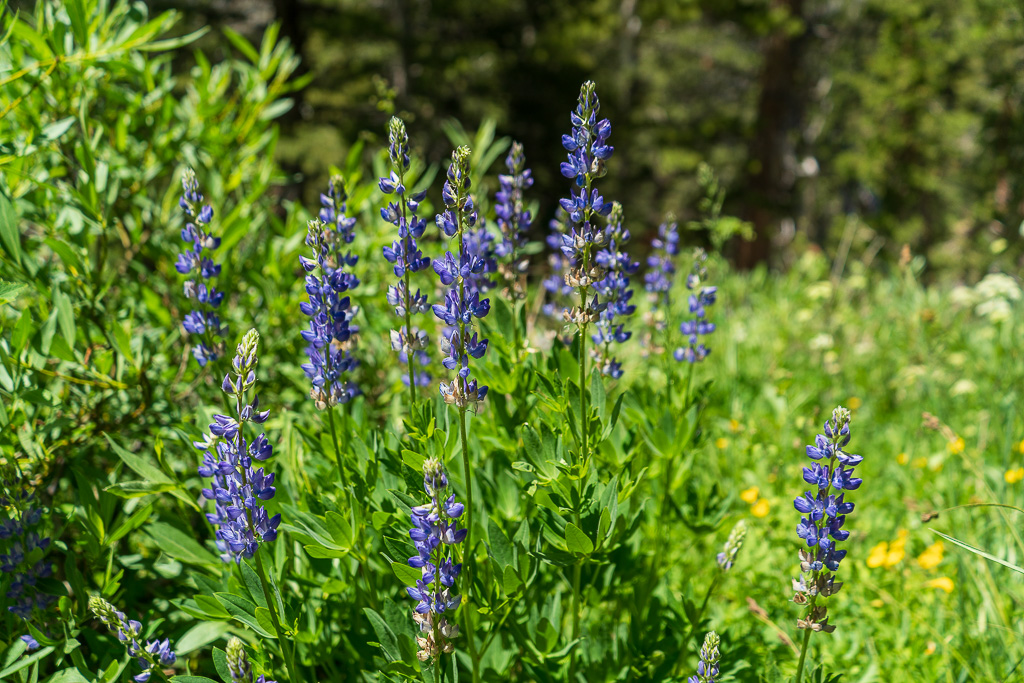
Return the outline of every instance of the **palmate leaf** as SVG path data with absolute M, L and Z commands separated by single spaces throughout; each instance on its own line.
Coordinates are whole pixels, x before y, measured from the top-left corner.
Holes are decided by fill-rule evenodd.
M 944 539 L 968 551 L 1019 573 L 1024 574 L 1024 568 L 1020 567 L 1000 558 L 994 556 L 980 549 L 933 529 L 932 531 Z

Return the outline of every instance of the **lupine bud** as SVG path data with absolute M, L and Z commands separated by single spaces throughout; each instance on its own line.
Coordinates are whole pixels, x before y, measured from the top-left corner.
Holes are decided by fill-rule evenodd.
M 740 519 L 735 525 L 731 531 L 723 550 L 717 557 L 717 561 L 720 567 L 724 571 L 731 569 L 743 544 L 747 529 L 745 520 Z
M 689 677 L 688 683 L 714 683 L 719 673 L 718 663 L 720 659 L 719 646 L 721 638 L 713 631 L 707 634 L 700 651 L 700 660 L 698 664 L 696 675 Z

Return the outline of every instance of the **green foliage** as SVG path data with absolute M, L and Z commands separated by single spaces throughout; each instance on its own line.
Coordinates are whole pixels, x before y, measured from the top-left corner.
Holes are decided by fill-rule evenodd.
M 0 52 L 0 457 L 7 514 L 26 492 L 47 511 L 41 530 L 54 541 L 29 555 L 54 567 L 39 589 L 57 600 L 26 623 L 4 610 L 0 649 L 0 681 L 61 683 L 125 681 L 139 672 L 121 643 L 86 610 L 89 595 L 101 596 L 144 624 L 144 639 L 170 638 L 179 661 L 154 675 L 180 683 L 232 682 L 224 642 L 238 635 L 255 674 L 279 681 L 471 680 L 475 651 L 482 681 L 566 681 L 573 666 L 579 681 L 684 681 L 694 671 L 701 639 L 712 628 L 721 635 L 722 681 L 792 679 L 800 635 L 789 584 L 798 569 L 792 500 L 802 489 L 803 446 L 836 403 L 852 409 L 856 450 L 866 455 L 841 578 L 847 585 L 831 606 L 836 633 L 814 635 L 808 660 L 809 680 L 1005 680 L 1019 661 L 1022 538 L 1017 530 L 1024 449 L 1022 315 L 1019 284 L 1009 279 L 956 291 L 921 284 L 921 256 L 890 273 L 878 273 L 871 251 L 852 238 L 834 260 L 808 249 L 787 273 L 733 273 L 716 253 L 708 266 L 719 296 L 710 358 L 696 367 L 672 360 L 688 291 L 677 281 L 660 351 L 638 345 L 649 305 L 640 294 L 621 381 L 578 375 L 579 339 L 564 345 L 559 322 L 542 317 L 537 284 L 521 306 L 492 291 L 492 313 L 481 322 L 491 347 L 473 373 L 492 389 L 460 438 L 458 415 L 429 388 L 412 407 L 386 336 L 394 322 L 384 298 L 392 271 L 379 254 L 395 238 L 379 216 L 385 153 L 360 139 L 330 161 L 346 177 L 356 228 L 359 383 L 364 395 L 328 415 L 315 410 L 302 369 L 303 222 L 316 208 L 281 200 L 286 179 L 274 160 L 280 118 L 301 86 L 295 53 L 271 28 L 258 46 L 230 30 L 222 36 L 238 55 L 215 64 L 200 51 L 184 71 L 171 59 L 200 35 L 174 36 L 176 13 L 148 17 L 142 4 L 41 1 L 35 13 L 4 13 Z M 218 555 L 193 443 L 223 405 L 219 369 L 196 367 L 181 329 L 179 180 L 193 166 L 215 211 L 229 339 L 254 326 L 262 335 L 258 386 L 276 456 L 265 464 L 277 477 L 269 512 L 282 515 L 279 537 L 248 561 L 224 564 Z M 429 457 L 444 462 L 460 500 L 476 491 L 471 547 L 463 548 L 468 598 L 455 614 L 463 630 L 439 668 L 416 659 L 418 632 L 404 588 L 420 574 L 408 566 L 410 508 L 424 503 L 422 466 Z M 473 187 L 491 190 L 508 141 L 498 117 L 473 130 L 453 121 L 444 126 L 452 145 L 471 144 Z M 749 228 L 725 210 L 724 184 L 704 165 L 696 179 L 695 226 L 718 246 Z M 423 216 L 439 205 L 439 154 L 414 155 L 409 185 L 430 190 Z M 738 518 L 750 527 L 735 567 L 724 573 L 714 559 Z M 613 30 L 600 2 L 581 17 L 578 31 L 595 41 Z M 750 32 L 799 31 L 791 16 L 743 24 Z M 554 54 L 577 53 L 551 31 L 537 40 Z M 446 242 L 430 227 L 421 247 L 435 256 Z M 672 17 L 696 22 L 700 8 L 671 5 Z M 511 342 L 513 328 L 529 331 L 525 352 Z M 635 138 L 616 130 L 616 146 L 628 150 Z M 24 633 L 41 646 L 28 653 Z M 928 523 L 950 545 L 937 545 Z

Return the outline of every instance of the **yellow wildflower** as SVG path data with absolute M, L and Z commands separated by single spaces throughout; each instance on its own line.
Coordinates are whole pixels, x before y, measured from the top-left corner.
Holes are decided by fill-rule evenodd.
M 740 422 L 735 419 L 730 419 L 729 424 L 729 428 L 731 432 L 735 433 L 740 431 L 741 427 Z
M 919 469 L 923 469 L 928 466 L 928 462 L 927 458 L 923 457 L 918 457 L 913 460 L 912 465 L 915 468 Z
M 770 505 L 768 501 L 762 498 L 757 501 L 751 508 L 751 512 L 755 517 L 762 518 L 766 517 L 769 513 L 770 509 Z
M 851 410 L 856 410 L 861 407 L 862 403 L 861 399 L 857 397 L 850 397 L 847 402 L 847 407 Z
M 902 452 L 897 455 L 896 459 L 898 464 L 902 465 L 906 465 L 909 461 L 909 457 L 906 452 Z
M 883 600 L 879 599 L 874 599 L 869 603 L 872 607 L 879 608 L 883 607 L 885 603 L 884 602 Z
M 740 499 L 749 504 L 752 504 L 756 502 L 759 496 L 759 488 L 755 486 L 745 490 L 740 493 Z
M 942 562 L 944 553 L 944 545 L 942 541 L 937 541 L 931 545 L 917 558 L 917 562 L 920 567 L 926 570 L 930 570 L 935 568 Z
M 961 437 L 957 436 L 956 438 L 950 441 L 947 445 L 948 449 L 951 454 L 955 455 L 959 454 L 963 452 L 965 448 L 965 440 Z
M 934 654 L 937 648 L 937 644 L 933 641 L 929 641 L 926 648 L 925 654 L 930 655 Z
M 715 446 L 719 449 L 723 449 L 727 448 L 729 444 L 729 440 L 725 438 L 719 437 L 715 442 Z
M 1019 443 L 1017 448 L 1020 453 L 1024 454 L 1024 439 L 1021 439 L 1023 440 Z
M 954 589 L 954 584 L 951 578 L 947 577 L 937 577 L 939 578 L 932 579 L 926 582 L 925 586 L 932 588 L 940 589 L 950 594 Z
M 874 546 L 869 553 L 866 563 L 869 568 L 877 568 L 883 565 L 888 554 L 888 543 L 883 541 Z
M 1018 467 L 1016 468 L 1012 468 L 1006 471 L 1004 475 L 1005 481 L 1009 484 L 1017 483 L 1024 480 L 1024 467 Z

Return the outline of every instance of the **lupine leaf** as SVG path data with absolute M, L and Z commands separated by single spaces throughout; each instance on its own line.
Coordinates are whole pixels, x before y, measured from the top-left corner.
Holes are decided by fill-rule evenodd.
M 220 560 L 201 545 L 191 536 L 166 523 L 156 522 L 146 527 L 146 532 L 156 543 L 159 548 L 167 554 L 176 559 L 193 564 L 204 565 L 218 565 Z
M 378 643 L 386 656 L 387 661 L 395 661 L 400 659 L 400 654 L 397 639 L 394 633 L 379 613 L 370 608 L 364 608 L 364 612 L 369 620 L 378 639 Z
M 588 555 L 594 551 L 594 545 L 590 538 L 578 527 L 571 522 L 566 524 L 565 531 L 565 539 L 567 547 L 570 552 Z

